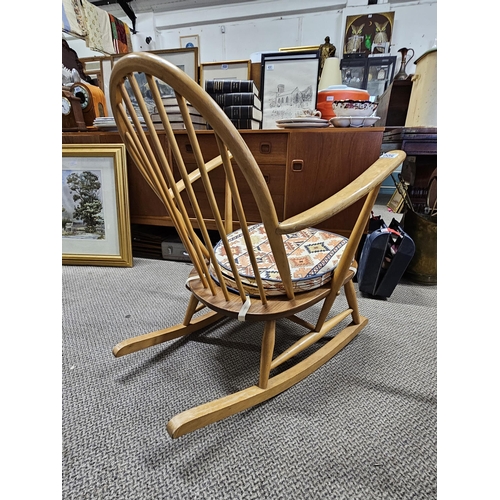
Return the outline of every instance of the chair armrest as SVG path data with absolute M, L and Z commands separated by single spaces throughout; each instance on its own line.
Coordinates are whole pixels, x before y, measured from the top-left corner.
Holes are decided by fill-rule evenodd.
M 278 234 L 287 234 L 299 231 L 305 228 L 314 226 L 333 216 L 342 211 L 366 195 L 375 188 L 379 187 L 386 178 L 403 162 L 406 157 L 406 152 L 399 150 L 394 150 L 384 154 L 378 159 L 366 170 L 340 191 L 323 201 L 299 214 L 285 220 L 278 225 L 276 232 Z

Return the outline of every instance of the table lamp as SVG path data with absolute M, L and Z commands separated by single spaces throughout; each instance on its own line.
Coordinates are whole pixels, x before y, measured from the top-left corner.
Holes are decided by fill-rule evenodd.
M 336 57 L 326 58 L 324 65 L 321 75 L 318 87 L 318 90 L 322 90 L 330 86 L 335 85 L 342 85 L 342 79 L 340 67 L 340 59 Z

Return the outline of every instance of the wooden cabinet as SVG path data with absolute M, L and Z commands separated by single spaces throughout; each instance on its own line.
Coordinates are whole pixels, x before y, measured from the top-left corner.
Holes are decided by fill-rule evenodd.
M 345 186 L 373 163 L 380 155 L 384 128 L 365 128 L 337 128 L 276 130 L 241 130 L 240 133 L 254 155 L 268 184 L 280 220 L 293 216 L 334 194 Z M 127 154 L 128 178 L 131 224 L 169 226 L 173 225 L 163 206 L 135 167 L 131 158 Z M 118 143 L 122 140 L 117 132 L 62 133 L 63 144 L 86 143 Z M 320 227 L 341 234 L 348 235 L 359 212 L 359 205 L 322 223 Z M 185 131 L 175 131 L 181 155 L 189 170 L 196 168 L 194 156 Z M 208 160 L 216 156 L 217 150 L 213 131 L 198 131 L 198 136 L 204 159 Z M 241 195 L 251 223 L 260 221 L 259 214 L 242 174 L 238 173 L 242 180 Z M 214 173 L 214 189 L 222 204 L 223 178 L 218 168 Z M 208 211 L 208 203 L 202 200 L 201 205 L 209 228 L 216 229 Z M 160 134 L 168 159 L 173 157 L 168 149 L 164 135 Z

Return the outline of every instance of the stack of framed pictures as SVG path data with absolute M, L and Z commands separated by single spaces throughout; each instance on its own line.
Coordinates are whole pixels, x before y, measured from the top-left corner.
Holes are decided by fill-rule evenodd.
M 154 54 L 179 67 L 196 82 L 199 82 L 198 65 L 198 47 L 148 51 L 148 53 Z M 112 117 L 109 95 L 109 82 L 112 69 L 115 62 L 126 54 L 120 54 L 111 56 L 102 60 L 101 64 L 103 91 L 105 95 L 108 111 L 108 115 Z M 151 108 L 151 112 L 154 105 L 151 100 L 145 96 L 147 106 Z M 162 90 L 168 94 L 168 88 L 164 83 Z M 161 95 L 168 98 L 170 95 Z M 172 90 L 171 96 L 174 95 Z

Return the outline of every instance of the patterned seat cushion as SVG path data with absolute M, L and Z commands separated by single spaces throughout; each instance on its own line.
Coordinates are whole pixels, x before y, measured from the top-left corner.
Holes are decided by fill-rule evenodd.
M 331 280 L 348 240 L 344 237 L 327 231 L 312 228 L 308 228 L 301 231 L 283 236 L 284 245 L 289 260 L 294 291 L 299 292 L 310 290 L 321 286 Z M 250 234 L 264 287 L 269 295 L 284 295 L 285 291 L 275 264 L 270 245 L 263 224 L 259 223 L 249 227 Z M 258 295 L 258 289 L 248 253 L 241 230 L 238 230 L 227 236 L 245 291 L 250 295 Z M 237 288 L 223 244 L 220 240 L 215 247 L 215 255 L 223 274 L 226 285 L 233 290 Z M 218 280 L 212 265 L 210 270 L 213 280 Z

